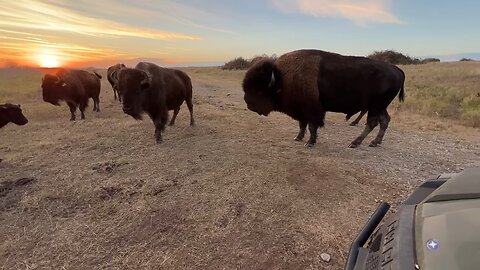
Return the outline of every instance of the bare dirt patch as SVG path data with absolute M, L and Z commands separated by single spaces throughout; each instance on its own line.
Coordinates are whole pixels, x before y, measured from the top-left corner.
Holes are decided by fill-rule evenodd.
M 479 129 L 467 129 L 470 136 L 457 136 L 455 132 L 434 129 L 418 130 L 411 123 L 417 116 L 401 117 L 393 111 L 391 125 L 380 148 L 367 148 L 368 139 L 359 149 L 348 149 L 348 145 L 361 131 L 363 127 L 349 127 L 342 115 L 328 114 L 326 128 L 319 131 L 319 144 L 312 150 L 293 140 L 298 125 L 286 116 L 276 113 L 266 118 L 246 110 L 240 85 L 243 72 L 229 72 L 211 69 L 187 69 L 194 82 L 196 127 L 189 127 L 187 108 L 183 106 L 174 127 L 168 127 L 161 146 L 154 145 L 153 124 L 148 120 L 136 121 L 123 114 L 107 83 L 102 79 L 101 113 L 87 112 L 85 121 L 68 122 L 68 107 L 49 107 L 36 98 L 23 100 L 22 107 L 30 121 L 28 125 L 21 127 L 9 125 L 0 131 L 0 186 L 9 188 L 6 196 L 0 196 L 0 269 L 301 269 L 340 269 L 343 265 L 350 242 L 381 199 L 393 203 L 394 209 L 421 180 L 445 172 L 455 172 L 469 166 L 480 165 Z M 24 185 L 11 184 L 12 179 L 35 178 Z M 321 260 L 320 255 L 325 252 L 333 256 L 329 264 Z

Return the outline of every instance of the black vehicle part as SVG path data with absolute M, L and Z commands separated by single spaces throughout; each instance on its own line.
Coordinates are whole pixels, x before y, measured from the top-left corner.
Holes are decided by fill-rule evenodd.
M 377 208 L 363 228 L 359 233 L 351 245 L 347 259 L 345 270 L 353 270 L 356 263 L 359 250 L 368 240 L 388 211 L 390 207 L 389 203 L 382 202 Z

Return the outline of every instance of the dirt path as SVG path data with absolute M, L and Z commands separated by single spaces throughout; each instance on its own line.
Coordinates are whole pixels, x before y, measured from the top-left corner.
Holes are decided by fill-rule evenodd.
M 86 121 L 68 122 L 68 111 L 65 106 L 42 113 L 44 106 L 30 110 L 40 112 L 29 116 L 31 122 L 23 128 L 8 126 L 0 131 L 0 183 L 9 185 L 0 194 L 0 269 L 61 269 L 233 269 L 341 269 L 351 240 L 381 199 L 391 202 L 396 206 L 411 189 L 425 178 L 444 172 L 454 172 L 466 167 L 480 164 L 480 141 L 433 133 L 421 133 L 402 128 L 406 123 L 395 123 L 395 115 L 382 147 L 370 148 L 365 145 L 357 149 L 346 148 L 348 144 L 363 128 L 347 126 L 341 115 L 328 115 L 326 127 L 319 132 L 319 142 L 315 149 L 307 149 L 293 139 L 297 131 L 297 123 L 285 116 L 277 113 L 265 118 L 245 110 L 239 83 L 241 76 L 189 70 L 194 80 L 196 128 L 188 128 L 188 110 L 183 106 L 174 128 L 168 128 L 161 146 L 153 145 L 153 125 L 147 120 L 139 122 L 124 115 L 104 82 L 101 115 L 88 112 Z M 330 263 L 321 262 L 320 255 L 323 251 L 333 256 Z M 39 100 L 21 107 L 36 106 Z

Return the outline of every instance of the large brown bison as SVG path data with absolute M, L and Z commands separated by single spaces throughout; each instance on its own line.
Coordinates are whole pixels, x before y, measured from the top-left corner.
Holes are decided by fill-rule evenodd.
M 43 100 L 54 105 L 59 106 L 60 101 L 66 101 L 70 109 L 72 122 L 76 119 L 76 109 L 79 108 L 81 113 L 81 119 L 85 119 L 84 111 L 88 104 L 89 99 L 92 98 L 94 102 L 94 106 L 93 111 L 98 112 L 100 111 L 100 100 L 99 98 L 101 86 L 100 80 L 102 76 L 95 72 L 93 74 L 83 70 L 61 69 L 54 75 L 46 74 L 42 80 Z
M 117 88 L 118 77 L 118 73 L 121 69 L 127 67 L 123 64 L 116 64 L 112 66 L 110 66 L 107 70 L 107 79 L 111 85 L 114 93 L 114 99 L 117 100 L 118 86 Z M 121 98 L 120 94 L 118 94 L 118 98 L 121 103 Z
M 185 100 L 190 113 L 190 126 L 194 125 L 192 94 L 192 85 L 189 76 L 183 71 L 161 67 L 152 63 L 140 62 L 133 68 L 124 68 L 120 70 L 118 78 L 118 87 L 119 93 L 122 98 L 123 111 L 127 114 L 138 120 L 142 119 L 142 115 L 144 112 L 148 114 L 152 120 L 155 126 L 155 142 L 158 144 L 162 142 L 162 137 L 161 132 L 165 130 L 165 125 L 168 119 L 168 110 L 175 110 L 169 125 L 173 125 L 178 114 L 181 106 Z
M 6 125 L 11 122 L 17 125 L 24 125 L 28 123 L 28 119 L 23 115 L 20 105 L 16 105 L 8 103 L 4 104 L 0 104 L 0 128 L 4 127 Z
M 387 107 L 398 94 L 401 102 L 404 98 L 404 84 L 405 76 L 402 70 L 395 66 L 387 63 L 373 60 L 363 57 L 345 56 L 319 50 L 298 50 L 283 55 L 274 61 L 266 59 L 255 64 L 247 72 L 243 81 L 244 99 L 249 109 L 261 115 L 267 116 L 272 111 L 282 112 L 299 121 L 300 130 L 295 140 L 303 140 L 308 125 L 310 137 L 305 146 L 310 147 L 315 145 L 317 138 L 317 129 L 324 126 L 324 120 L 326 111 L 344 113 L 350 116 L 362 111 L 368 111 L 367 124 L 361 135 L 351 142 L 350 147 L 354 148 L 360 145 L 364 139 L 376 126 L 380 124 L 380 130 L 376 138 L 369 145 L 373 148 L 381 143 L 390 120 Z

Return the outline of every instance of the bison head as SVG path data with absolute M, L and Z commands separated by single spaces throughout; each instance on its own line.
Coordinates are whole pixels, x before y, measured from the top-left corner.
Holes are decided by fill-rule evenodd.
M 280 91 L 281 79 L 280 73 L 272 60 L 261 60 L 252 66 L 247 72 L 243 80 L 244 100 L 246 103 L 248 109 L 266 117 L 268 114 L 276 109 L 278 101 L 278 95 Z
M 66 85 L 66 83 L 58 77 L 54 75 L 52 75 L 46 74 L 42 79 L 42 92 L 43 100 L 54 105 L 59 106 L 59 102 L 61 97 L 61 92 Z
M 0 113 L 1 111 L 3 115 L 6 115 L 9 121 L 18 125 L 24 125 L 28 123 L 28 119 L 23 115 L 20 105 L 16 105 L 7 103 L 8 104 L 1 105 L 0 108 Z
M 146 98 L 145 91 L 151 86 L 152 82 L 152 78 L 150 74 L 142 70 L 138 69 L 129 68 L 125 68 L 119 71 L 118 78 L 117 88 L 122 98 L 122 104 L 124 113 L 129 115 L 138 120 L 141 120 L 142 118 L 141 114 L 143 113 L 142 105 L 142 101 Z

